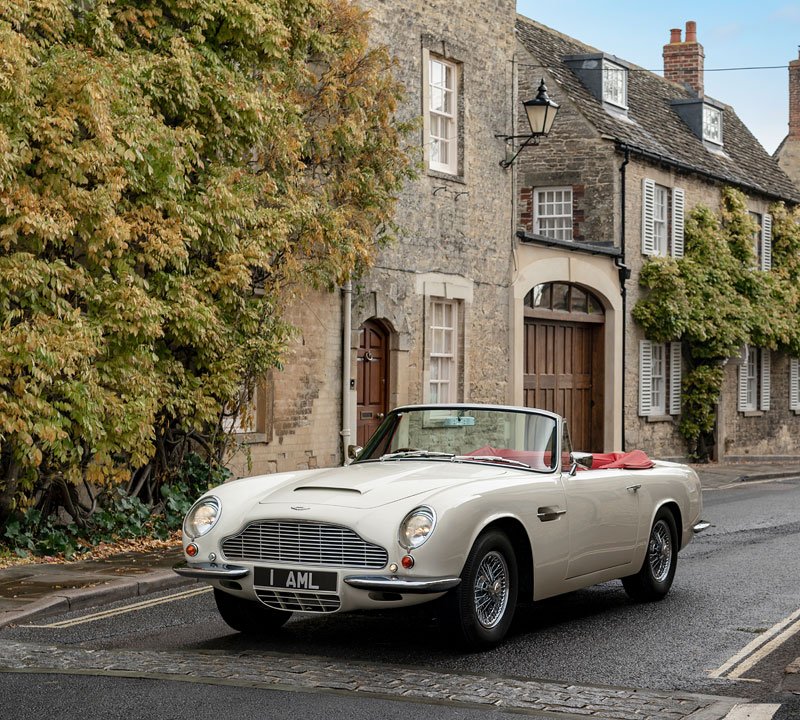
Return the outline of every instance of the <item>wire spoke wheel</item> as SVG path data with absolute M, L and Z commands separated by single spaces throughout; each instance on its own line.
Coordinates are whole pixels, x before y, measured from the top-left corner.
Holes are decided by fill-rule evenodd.
M 493 551 L 486 554 L 481 561 L 476 576 L 474 587 L 474 605 L 477 619 L 481 626 L 488 629 L 494 628 L 503 618 L 509 600 L 509 570 L 505 559 L 498 551 Z
M 664 582 L 669 574 L 672 563 L 672 555 L 674 551 L 671 534 L 669 528 L 664 520 L 660 520 L 653 525 L 650 538 L 648 552 L 648 557 L 653 577 L 658 582 Z
M 444 622 L 454 633 L 460 644 L 471 649 L 483 649 L 497 645 L 505 636 L 512 622 L 516 607 L 519 590 L 519 571 L 514 548 L 507 534 L 498 529 L 487 529 L 477 538 L 470 551 L 461 573 L 461 583 L 449 593 L 446 608 L 449 616 Z
M 636 574 L 621 578 L 623 586 L 629 597 L 638 602 L 647 602 L 660 600 L 666 596 L 672 584 L 676 570 L 679 547 L 678 534 L 674 514 L 667 508 L 661 508 L 656 514 L 651 529 L 645 554 L 641 568 Z

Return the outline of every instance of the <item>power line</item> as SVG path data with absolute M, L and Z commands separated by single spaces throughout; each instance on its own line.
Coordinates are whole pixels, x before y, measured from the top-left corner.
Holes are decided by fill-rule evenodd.
M 753 66 L 741 67 L 719 68 L 704 68 L 704 72 L 723 72 L 744 71 L 761 70 L 788 69 L 789 65 L 779 65 L 777 66 Z M 523 68 L 530 68 L 552 70 L 552 66 L 532 64 L 517 63 L 518 67 Z M 638 72 L 659 73 L 662 69 L 651 70 L 643 68 L 628 68 L 628 72 Z

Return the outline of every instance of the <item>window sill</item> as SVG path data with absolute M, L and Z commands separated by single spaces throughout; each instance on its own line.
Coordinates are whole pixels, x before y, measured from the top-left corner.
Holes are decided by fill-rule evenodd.
M 651 415 L 646 417 L 646 421 L 649 423 L 657 423 L 674 422 L 673 416 L 669 415 Z
M 266 444 L 268 441 L 266 433 L 233 433 L 233 436 L 238 444 L 242 445 L 259 444 Z
M 742 416 L 747 418 L 748 417 L 760 417 L 764 415 L 764 411 L 756 410 L 746 410 L 741 412 Z
M 430 177 L 449 181 L 465 185 L 466 181 L 464 176 L 445 172 L 427 167 L 427 175 Z

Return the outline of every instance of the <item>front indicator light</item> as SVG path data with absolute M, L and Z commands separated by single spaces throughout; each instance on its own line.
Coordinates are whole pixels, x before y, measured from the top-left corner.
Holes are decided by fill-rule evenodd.
M 408 570 L 414 567 L 415 562 L 413 557 L 409 555 L 405 555 L 401 560 L 402 567 Z
M 191 543 L 186 546 L 185 553 L 191 557 L 196 557 L 199 551 L 198 546 L 193 543 Z

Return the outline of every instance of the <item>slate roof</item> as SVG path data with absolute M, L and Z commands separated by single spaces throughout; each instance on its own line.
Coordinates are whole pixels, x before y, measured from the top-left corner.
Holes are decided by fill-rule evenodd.
M 544 70 L 559 86 L 549 88 L 549 93 L 556 102 L 562 93 L 570 98 L 579 112 L 609 141 L 630 146 L 634 154 L 649 158 L 654 162 L 663 162 L 688 172 L 697 172 L 749 191 L 756 191 L 775 199 L 800 202 L 800 192 L 737 116 L 733 107 L 714 101 L 723 108 L 723 129 L 724 155 L 708 150 L 701 139 L 697 137 L 670 105 L 671 100 L 696 98 L 692 92 L 654 73 L 622 60 L 622 64 L 628 67 L 628 120 L 618 118 L 604 109 L 602 101 L 593 95 L 562 59 L 567 56 L 602 52 L 518 14 L 516 26 L 518 39 L 543 68 L 521 68 L 519 72 L 528 72 L 535 76 Z

